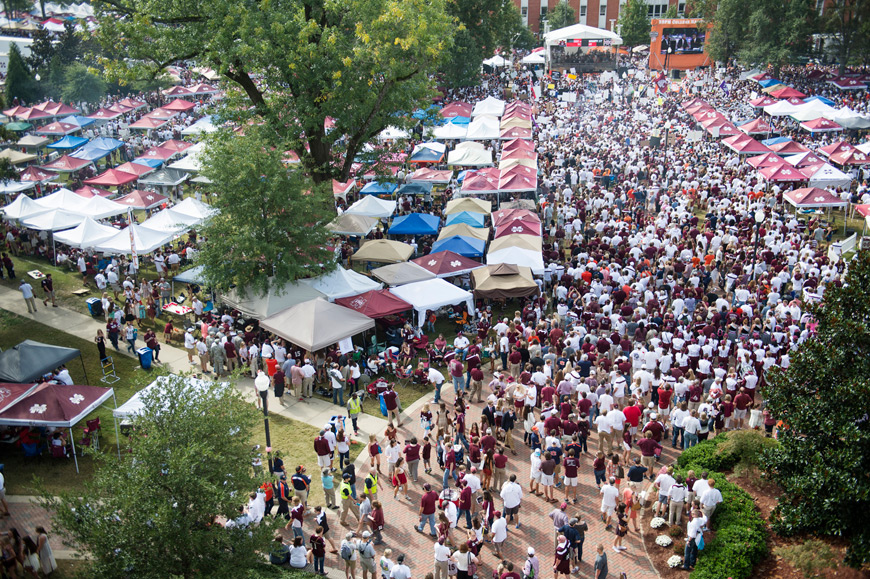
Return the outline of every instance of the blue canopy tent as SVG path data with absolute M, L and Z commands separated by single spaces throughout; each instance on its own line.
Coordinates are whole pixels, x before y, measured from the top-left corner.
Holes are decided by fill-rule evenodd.
M 433 235 L 437 234 L 440 224 L 440 218 L 433 215 L 418 213 L 414 213 L 395 218 L 388 232 L 391 235 Z
M 803 100 L 808 103 L 815 101 L 819 101 L 827 105 L 832 106 L 836 106 L 835 101 L 822 96 L 813 96 Z
M 473 213 L 466 211 L 462 211 L 462 212 L 451 214 L 447 216 L 446 225 L 461 224 L 467 224 L 473 227 L 484 227 L 485 217 L 483 214 L 477 213 Z
M 84 116 L 76 115 L 71 115 L 61 120 L 61 122 L 73 124 L 83 128 L 94 124 L 96 120 Z
M 163 164 L 162 160 L 154 158 L 141 157 L 133 160 L 132 162 L 153 168 L 159 168 Z
M 769 146 L 787 142 L 791 141 L 792 139 L 788 137 L 776 137 L 774 138 L 768 139 L 761 141 L 765 146 Z
M 421 121 L 427 125 L 442 124 L 445 120 L 440 113 L 441 109 L 439 106 L 433 104 L 424 109 L 417 109 L 412 113 L 412 117 Z
M 54 143 L 47 145 L 47 148 L 61 150 L 69 150 L 78 148 L 88 143 L 88 139 L 86 138 L 68 135 Z
M 418 183 L 403 184 L 397 191 L 397 194 L 402 195 L 422 195 L 431 192 L 432 188 L 432 183 Z
M 71 157 L 77 158 L 93 162 L 108 156 L 111 155 L 112 151 L 96 146 L 93 141 L 78 150 L 70 154 Z
M 462 183 L 469 172 L 474 173 L 475 169 L 470 169 L 472 170 L 463 170 L 458 173 L 456 179 L 458 183 Z
M 765 88 L 775 85 L 779 84 L 783 84 L 781 80 L 775 79 L 767 79 L 769 80 L 764 80 L 759 82 L 760 85 Z
M 114 151 L 124 146 L 124 142 L 117 139 L 104 137 L 99 137 L 91 141 L 91 144 L 97 147 L 110 151 Z
M 398 185 L 394 183 L 372 181 L 368 183 L 360 190 L 360 194 L 385 195 L 391 195 L 398 189 Z
M 451 251 L 465 257 L 483 257 L 486 242 L 472 237 L 458 235 L 449 237 L 436 241 L 432 247 L 430 253 L 436 253 L 442 251 Z
M 470 117 L 457 116 L 449 119 L 444 119 L 453 124 L 456 125 L 466 126 L 469 125 L 471 121 Z
M 414 163 L 434 163 L 441 162 L 445 156 L 445 152 L 436 150 L 425 146 L 419 146 L 408 159 L 409 162 Z

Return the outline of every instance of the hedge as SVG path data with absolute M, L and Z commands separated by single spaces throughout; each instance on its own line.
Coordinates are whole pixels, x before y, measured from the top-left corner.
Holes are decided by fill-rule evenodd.
M 767 555 L 767 530 L 751 496 L 744 490 L 726 480 L 724 475 L 715 471 L 733 466 L 735 458 L 715 451 L 725 437 L 719 436 L 701 443 L 685 451 L 677 462 L 683 475 L 687 470 L 694 470 L 697 475 L 702 471 L 709 471 L 709 477 L 716 479 L 716 486 L 724 497 L 714 513 L 716 536 L 699 554 L 695 569 L 690 575 L 691 579 L 747 579 L 752 576 L 753 567 Z

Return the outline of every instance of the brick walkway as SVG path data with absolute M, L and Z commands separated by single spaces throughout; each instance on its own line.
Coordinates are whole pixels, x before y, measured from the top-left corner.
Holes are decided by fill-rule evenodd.
M 628 550 L 618 553 L 612 549 L 613 534 L 606 531 L 598 516 L 600 501 L 591 466 L 592 456 L 582 458 L 578 491 L 578 504 L 567 507 L 569 516 L 584 516 L 589 526 L 584 546 L 583 561 L 576 577 L 593 577 L 593 565 L 597 543 L 604 543 L 610 570 L 608 577 L 619 577 L 623 571 L 628 579 L 650 579 L 658 577 L 645 551 L 640 535 L 631 531 L 622 543 Z M 419 483 L 410 483 L 410 500 L 392 498 L 392 488 L 383 475 L 379 487 L 379 498 L 384 506 L 386 523 L 383 535 L 386 545 L 377 549 L 379 558 L 386 546 L 393 550 L 393 560 L 400 553 L 407 554 L 407 562 L 415 577 L 420 579 L 433 570 L 433 541 L 428 535 L 416 532 L 413 527 L 419 520 L 417 515 L 423 482 L 430 482 L 436 491 L 440 490 L 442 474 L 433 456 L 433 475 L 425 475 L 421 463 Z M 520 510 L 522 524 L 519 530 L 509 524 L 508 536 L 502 556 L 520 567 L 525 560 L 527 546 L 536 548 L 543 577 L 551 577 L 554 554 L 554 530 L 548 515 L 557 505 L 528 494 L 529 459 L 530 451 L 522 443 L 521 430 L 514 433 L 518 456 L 509 456 L 507 474 L 517 474 L 517 481 L 523 485 L 525 494 Z M 428 401 L 427 397 L 411 407 L 400 432 L 400 442 L 413 436 L 422 437 L 417 407 Z M 482 565 L 478 575 L 482 579 L 489 578 L 495 565 L 500 562 L 495 558 L 491 543 L 487 543 L 481 551 Z M 332 538 L 337 545 L 348 529 L 339 525 L 337 511 L 332 511 L 329 518 Z M 368 454 L 364 451 L 357 460 L 358 488 L 362 487 L 362 480 L 368 472 Z M 468 424 L 479 419 L 483 405 L 474 403 L 468 412 Z M 344 568 L 338 556 L 327 553 L 326 567 Z M 451 387 L 445 383 L 442 396 L 452 409 L 453 392 Z M 305 537 L 314 529 L 313 516 L 305 520 Z M 675 458 L 675 453 L 668 448 L 664 453 L 662 465 Z M 464 520 L 454 532 L 455 539 L 464 533 Z M 501 499 L 494 493 L 496 508 L 501 509 Z M 356 519 L 350 514 L 348 520 L 355 529 Z M 382 471 L 386 473 L 386 461 L 382 458 Z M 596 442 L 591 442 L 590 451 L 594 450 Z
M 49 512 L 38 504 L 38 498 L 33 496 L 16 495 L 18 496 L 7 496 L 7 502 L 10 508 L 10 517 L 0 519 L 0 531 L 6 531 L 12 528 L 17 528 L 22 535 L 29 534 L 35 539 L 36 535 L 35 528 L 41 526 L 45 528 L 52 539 L 52 547 L 54 556 L 58 559 L 70 559 L 75 558 L 75 551 L 65 549 L 59 538 L 54 536 L 52 522 Z

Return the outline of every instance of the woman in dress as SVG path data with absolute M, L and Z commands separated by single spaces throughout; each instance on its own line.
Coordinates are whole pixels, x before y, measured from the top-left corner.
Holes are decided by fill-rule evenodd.
M 381 449 L 377 441 L 376 435 L 372 434 L 369 438 L 368 448 L 370 456 L 370 467 L 374 469 L 377 465 L 377 472 L 381 475 L 380 465 L 381 467 L 381 457 L 380 459 Z
M 53 555 L 48 536 L 45 530 L 42 526 L 38 526 L 35 530 L 38 536 L 37 539 L 37 550 L 43 575 L 48 575 L 57 569 L 57 564 Z
M 97 346 L 100 358 L 100 362 L 101 361 L 107 358 L 106 350 L 106 339 L 104 333 L 102 329 L 98 329 L 97 334 L 94 340 Z
M 404 466 L 405 466 L 405 458 L 400 456 L 397 461 L 395 466 L 393 479 L 392 481 L 394 488 L 394 499 L 396 498 L 400 488 L 404 490 L 405 499 L 411 500 L 408 494 L 407 477 Z
M 640 510 L 640 504 L 635 496 L 635 492 L 638 484 L 634 482 L 630 482 L 623 491 L 623 495 L 622 500 L 628 512 L 628 517 L 634 531 L 639 532 L 637 521 L 637 517 Z
M 490 487 L 494 468 L 494 450 L 490 448 L 486 453 L 483 460 L 483 465 L 482 469 L 483 475 L 481 482 L 482 488 L 486 489 Z
M 570 543 L 565 535 L 559 535 L 558 540 L 559 541 L 555 552 L 555 558 L 553 566 L 554 578 L 558 579 L 560 575 L 564 575 L 565 578 L 568 579 L 571 570 L 570 563 Z
M 615 537 L 613 543 L 614 550 L 618 552 L 628 548 L 622 545 L 623 538 L 628 533 L 628 521 L 625 514 L 626 508 L 626 504 L 622 503 L 617 506 L 617 525 L 615 531 Z

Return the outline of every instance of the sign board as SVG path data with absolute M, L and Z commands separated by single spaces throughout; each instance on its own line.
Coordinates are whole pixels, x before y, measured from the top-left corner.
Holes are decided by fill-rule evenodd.
M 339 349 L 341 354 L 346 354 L 354 351 L 354 349 L 352 341 L 352 337 L 348 337 L 343 339 L 338 342 Z

